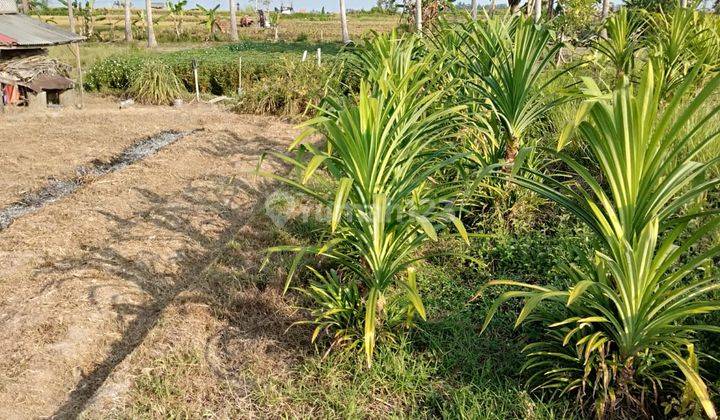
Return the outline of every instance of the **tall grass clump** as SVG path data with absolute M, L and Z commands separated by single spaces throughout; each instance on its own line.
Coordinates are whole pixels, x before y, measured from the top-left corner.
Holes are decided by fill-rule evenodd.
M 318 116 L 307 123 L 310 132 L 319 132 L 325 136 L 328 144 L 322 150 L 306 144 L 310 157 L 304 160 L 285 158 L 302 173 L 300 181 L 279 178 L 324 203 L 331 212 L 329 231 L 325 243 L 307 247 L 276 247 L 270 251 L 298 251 L 291 273 L 295 271 L 303 255 L 315 254 L 330 262 L 331 268 L 323 272 L 310 268 L 317 279 L 305 291 L 314 303 L 310 322 L 316 326 L 313 341 L 321 335 L 329 337 L 331 348 L 363 349 L 367 365 L 371 364 L 376 342 L 395 343 L 401 330 L 414 326 L 416 318 L 425 318 L 425 311 L 416 282 L 416 264 L 422 244 L 439 239 L 437 232 L 452 224 L 465 237 L 465 229 L 449 207 L 457 186 L 439 184 L 432 176 L 443 168 L 457 163 L 461 159 L 444 145 L 454 136 L 461 119 L 462 106 L 441 107 L 444 90 L 427 91 L 426 86 L 432 83 L 433 61 L 428 59 L 417 59 L 407 51 L 415 48 L 414 41 L 403 38 L 378 36 L 376 45 L 380 50 L 376 66 L 360 84 L 359 92 L 351 97 L 329 97 L 318 110 Z M 311 188 L 306 184 L 322 169 L 334 181 L 334 191 L 327 193 Z M 301 136 L 291 148 L 297 148 L 305 136 Z
M 186 91 L 183 87 L 181 82 L 169 66 L 159 61 L 152 60 L 145 63 L 133 80 L 127 93 L 140 103 L 160 105 L 168 105 L 172 103 L 174 99 L 181 98 Z
M 694 91 L 695 70 L 676 90 L 672 101 L 665 105 L 654 75 L 654 66 L 649 64 L 637 87 L 626 82 L 610 96 L 594 96 L 581 107 L 578 130 L 598 168 L 595 173 L 562 151 L 566 139 L 562 136 L 557 150 L 547 150 L 574 172 L 578 181 L 568 185 L 544 174 L 527 170 L 513 181 L 561 205 L 590 227 L 602 245 L 582 263 L 565 269 L 571 287 L 565 289 L 505 280 L 489 281 L 488 286 L 508 286 L 487 314 L 485 326 L 504 302 L 518 297 L 525 302 L 515 324 L 533 322 L 544 330 L 544 338 L 525 347 L 528 358 L 525 368 L 535 389 L 574 395 L 585 410 L 593 410 L 597 417 L 663 417 L 674 409 L 682 416 L 706 415 L 716 419 L 716 413 L 699 368 L 698 331 L 720 332 L 720 327 L 696 322 L 696 316 L 720 310 L 716 292 L 720 287 L 716 274 L 704 275 L 702 268 L 720 254 L 720 244 L 702 248 L 700 242 L 720 226 L 719 210 L 700 207 L 703 195 L 720 184 L 720 179 L 709 175 L 720 158 L 715 157 L 706 162 L 697 161 L 698 156 L 718 137 L 719 130 L 702 130 L 719 106 L 703 106 L 720 84 L 720 77 L 716 76 L 700 91 Z M 697 113 L 707 116 L 694 119 Z

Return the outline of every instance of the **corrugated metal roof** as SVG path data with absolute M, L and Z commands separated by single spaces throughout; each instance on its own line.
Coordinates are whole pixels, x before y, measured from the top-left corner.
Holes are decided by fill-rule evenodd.
M 47 24 L 36 19 L 20 14 L 0 14 L 0 49 L 33 48 L 72 43 L 84 40 L 83 37 L 55 26 Z

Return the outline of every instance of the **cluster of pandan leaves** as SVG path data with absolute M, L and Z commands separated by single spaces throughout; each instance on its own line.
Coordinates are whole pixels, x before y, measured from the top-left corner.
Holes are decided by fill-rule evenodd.
M 680 31 L 713 31 L 711 22 L 699 29 L 686 23 L 701 21 L 695 12 L 677 9 L 651 34 L 623 10 L 609 18 L 594 48 L 616 71 L 604 90 L 589 78 L 573 79 L 573 70 L 583 63 L 556 68 L 554 62 L 560 48 L 547 28 L 516 16 L 440 24 L 430 36 L 377 35 L 359 47 L 345 64 L 357 72 L 360 87 L 329 94 L 291 149 L 302 150 L 295 158 L 278 155 L 294 167 L 297 178 L 268 174 L 323 202 L 332 213 L 324 241 L 314 246 L 278 246 L 270 251 L 296 251 L 287 284 L 311 255 L 322 257 L 324 270 L 307 265 L 315 280 L 302 289 L 312 300 L 309 323 L 315 325 L 313 340 L 328 336 L 330 349 L 362 350 L 369 365 L 378 342 L 394 343 L 402 332 L 426 316 L 416 278 L 424 244 L 448 233 L 469 238 L 460 216 L 476 190 L 529 190 L 567 209 L 595 234 L 599 247 L 584 257 L 585 263 L 565 267 L 569 287 L 565 289 L 507 280 L 493 280 L 483 289 L 501 287 L 501 295 L 488 311 L 485 328 L 505 302 L 515 298 L 524 300 L 516 325 L 533 321 L 542 332 L 542 339 L 527 346 L 525 370 L 533 389 L 575 396 L 586 415 L 629 417 L 663 415 L 661 402 L 684 415 L 716 416 L 707 386 L 700 375 L 696 334 L 700 331 L 720 332 L 720 327 L 692 322 L 696 316 L 720 310 L 717 278 L 696 273 L 720 254 L 720 244 L 702 248 L 699 244 L 720 225 L 717 209 L 705 209 L 703 197 L 720 184 L 711 174 L 719 158 L 703 162 L 698 159 L 716 140 L 719 132 L 709 125 L 718 107 L 708 105 L 719 84 L 716 47 L 710 42 L 704 51 Z M 558 135 L 557 147 L 541 148 L 531 129 L 568 100 L 577 103 L 577 113 Z M 319 170 L 331 180 L 333 190 L 310 187 Z M 566 169 L 561 178 L 543 166 L 541 160 L 551 160 Z M 321 148 L 303 140 L 316 131 L 327 140 Z M 580 160 L 566 149 L 574 142 L 585 156 Z M 560 79 L 573 80 L 567 92 L 557 88 Z M 680 396 L 670 403 L 662 394 Z

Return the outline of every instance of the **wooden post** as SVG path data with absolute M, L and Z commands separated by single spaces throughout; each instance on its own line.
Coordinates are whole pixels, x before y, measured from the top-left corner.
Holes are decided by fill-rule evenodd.
M 78 82 L 79 88 L 77 108 L 82 109 L 84 106 L 83 98 L 84 94 L 83 79 L 83 75 L 81 63 L 80 50 L 79 43 L 74 43 L 73 45 L 74 49 L 74 53 L 76 58 L 76 63 L 78 75 Z
M 238 62 L 238 95 L 242 95 L 242 59 L 243 58 L 239 57 Z
M 322 55 L 321 48 L 318 48 L 317 51 L 317 65 L 320 66 L 321 66 L 322 60 Z
M 0 114 L 5 113 L 4 94 L 4 87 L 2 83 L 0 83 Z
M 198 75 L 198 63 L 196 59 L 193 59 L 192 63 L 193 69 L 194 80 L 196 97 L 195 99 L 199 102 L 200 102 L 199 80 Z

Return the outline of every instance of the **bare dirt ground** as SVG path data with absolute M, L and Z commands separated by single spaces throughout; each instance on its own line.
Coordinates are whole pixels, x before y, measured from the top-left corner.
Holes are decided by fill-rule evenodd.
M 211 106 L 187 106 L 183 108 L 145 107 L 117 110 L 112 102 L 94 98 L 86 110 L 49 111 L 41 115 L 11 114 L 0 118 L 0 207 L 16 200 L 25 192 L 41 186 L 48 177 L 72 176 L 75 167 L 97 159 L 108 159 L 138 139 L 166 130 L 205 129 L 184 138 L 140 162 L 87 183 L 71 195 L 19 219 L 0 235 L 0 419 L 51 417 L 67 418 L 199 416 L 218 394 L 235 396 L 233 404 L 218 404 L 218 417 L 257 416 L 246 390 L 254 384 L 241 372 L 253 370 L 253 376 L 272 371 L 276 377 L 303 350 L 294 348 L 294 343 L 308 341 L 303 331 L 283 333 L 296 317 L 275 287 L 257 287 L 257 270 L 265 247 L 275 243 L 269 220 L 261 215 L 262 200 L 271 186 L 249 174 L 265 151 L 284 149 L 296 133 L 291 125 L 272 118 L 235 115 Z M 143 398 L 142 387 L 172 387 L 166 382 L 156 383 L 150 373 L 168 363 L 183 367 L 170 384 L 182 384 L 182 391 L 162 388 L 168 400 L 159 410 Z M 180 399 L 183 412 L 172 412 L 172 398 Z M 279 273 L 267 273 L 267 284 L 276 284 Z M 268 161 L 266 170 L 280 170 L 280 166 Z

